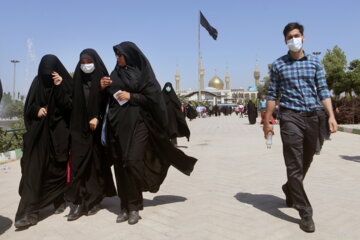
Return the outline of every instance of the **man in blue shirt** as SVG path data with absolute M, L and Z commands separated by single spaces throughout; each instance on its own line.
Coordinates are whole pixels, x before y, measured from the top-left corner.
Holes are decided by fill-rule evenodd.
M 263 95 L 261 100 L 259 101 L 259 105 L 260 111 L 261 113 L 265 112 L 266 108 L 266 101 L 267 103 L 266 98 L 267 97 Z
M 270 81 L 267 98 L 266 114 L 263 129 L 266 138 L 269 133 L 274 134 L 269 121 L 276 105 L 276 100 L 280 99 L 280 128 L 283 145 L 283 153 L 287 170 L 287 182 L 282 187 L 286 197 L 286 206 L 293 207 L 298 210 L 301 218 L 300 227 L 303 231 L 310 232 L 315 232 L 315 225 L 312 218 L 313 211 L 304 189 L 303 180 L 309 168 L 316 150 L 317 142 L 321 133 L 321 126 L 320 118 L 324 118 L 322 108 L 324 108 L 329 117 L 328 121 L 330 132 L 335 133 L 338 127 L 333 112 L 330 95 L 327 85 L 323 68 L 318 58 L 305 53 L 302 48 L 304 40 L 304 27 L 298 23 L 289 23 L 284 29 L 283 33 L 285 38 L 285 42 L 289 48 L 289 52 L 275 61 L 272 65 L 270 77 Z

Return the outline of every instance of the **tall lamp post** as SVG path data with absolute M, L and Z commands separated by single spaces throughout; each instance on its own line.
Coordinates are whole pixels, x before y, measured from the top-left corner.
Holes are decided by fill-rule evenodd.
M 14 65 L 14 71 L 13 86 L 13 99 L 15 99 L 15 88 L 16 74 L 16 64 L 20 62 L 19 60 L 11 60 L 11 63 L 15 64 Z

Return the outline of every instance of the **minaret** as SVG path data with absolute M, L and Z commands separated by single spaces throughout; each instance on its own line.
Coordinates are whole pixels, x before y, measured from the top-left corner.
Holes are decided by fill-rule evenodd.
M 203 66 L 201 59 L 200 60 L 200 74 L 199 72 L 200 76 L 200 90 L 204 90 L 204 76 L 205 74 Z
M 256 65 L 254 73 L 255 82 L 255 86 L 258 86 L 260 83 L 260 73 L 258 65 L 258 62 L 256 62 Z
M 176 91 L 180 91 L 180 77 L 179 68 L 177 65 L 176 70 L 175 80 L 176 84 Z
M 226 88 L 228 91 L 230 88 L 230 79 L 228 71 L 227 70 L 225 78 Z

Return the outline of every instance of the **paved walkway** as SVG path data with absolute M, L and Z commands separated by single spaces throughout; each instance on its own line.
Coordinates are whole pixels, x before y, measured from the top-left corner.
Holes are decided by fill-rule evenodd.
M 10 170 L 0 172 L 0 239 L 45 239 L 49 240 L 66 239 L 97 239 L 106 240 L 115 239 L 138 240 L 185 239 L 213 239 L 217 240 L 234 239 L 360 239 L 360 135 L 340 132 L 332 136 L 332 141 L 327 141 L 320 156 L 316 156 L 305 181 L 307 192 L 314 209 L 314 218 L 316 225 L 316 232 L 312 234 L 305 233 L 298 228 L 299 216 L 294 209 L 286 208 L 281 187 L 286 177 L 282 154 L 282 148 L 277 125 L 272 149 L 266 149 L 260 125 L 248 125 L 247 120 L 234 116 L 228 117 L 197 119 L 189 123 L 192 134 L 190 143 L 180 138 L 179 145 L 189 147 L 185 151 L 199 159 L 192 176 L 188 177 L 171 168 L 165 182 L 157 194 L 144 193 L 145 210 L 140 213 L 143 218 L 137 225 L 131 226 L 126 223 L 115 224 L 119 203 L 118 198 L 108 198 L 101 203 L 104 209 L 94 216 L 85 216 L 73 222 L 67 222 L 65 216 L 69 210 L 60 215 L 52 215 L 52 208 L 45 209 L 41 214 L 42 221 L 25 231 L 16 232 L 12 224 L 19 200 L 17 189 L 20 176 L 19 161 L 8 163 Z

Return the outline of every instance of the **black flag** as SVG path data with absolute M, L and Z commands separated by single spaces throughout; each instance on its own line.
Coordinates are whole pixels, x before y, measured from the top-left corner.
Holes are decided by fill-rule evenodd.
M 200 24 L 207 30 L 214 40 L 216 40 L 218 35 L 218 33 L 216 29 L 211 26 L 203 15 L 201 11 L 200 12 Z

